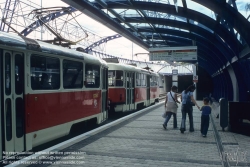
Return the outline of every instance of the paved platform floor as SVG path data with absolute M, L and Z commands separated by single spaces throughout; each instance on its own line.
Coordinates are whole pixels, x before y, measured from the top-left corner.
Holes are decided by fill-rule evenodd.
M 188 132 L 189 125 L 188 116 L 186 121 L 187 131 L 183 134 L 181 134 L 179 129 L 173 129 L 172 118 L 169 122 L 167 130 L 164 130 L 162 126 L 164 120 L 161 116 L 164 110 L 163 103 L 157 105 L 159 106 L 145 111 L 131 118 L 118 123 L 115 125 L 91 134 L 69 144 L 65 145 L 52 151 L 65 152 L 81 152 L 84 156 L 78 161 L 82 161 L 82 164 L 74 164 L 74 166 L 99 167 L 161 167 L 165 166 L 172 167 L 219 167 L 223 166 L 227 167 L 232 166 L 250 166 L 250 137 L 222 131 L 219 125 L 219 119 L 215 118 L 217 113 L 216 108 L 211 116 L 209 130 L 206 138 L 202 137 L 200 133 L 200 112 L 195 106 L 193 113 L 195 132 Z M 21 166 L 72 166 L 72 164 L 65 164 L 59 163 L 68 159 L 63 159 L 59 160 L 52 160 L 53 164 L 18 165 Z M 180 127 L 181 117 L 180 104 L 179 106 L 177 115 L 178 127 Z M 75 154 L 63 155 L 62 157 L 66 157 L 75 156 Z M 45 163 L 49 160 L 44 160 Z M 199 102 L 200 106 L 202 102 Z

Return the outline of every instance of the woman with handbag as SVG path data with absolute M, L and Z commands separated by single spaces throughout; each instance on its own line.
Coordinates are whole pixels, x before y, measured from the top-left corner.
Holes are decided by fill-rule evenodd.
M 177 128 L 177 120 L 176 115 L 178 106 L 177 103 L 181 103 L 177 100 L 177 88 L 176 86 L 172 86 L 171 91 L 167 93 L 165 103 L 166 112 L 166 116 L 165 120 L 163 124 L 163 127 L 166 131 L 168 121 L 169 121 L 172 115 L 173 115 L 174 119 L 174 125 L 173 123 L 174 128 Z
M 192 85 L 187 88 L 187 89 L 182 92 L 181 96 L 182 106 L 181 105 L 182 117 L 181 127 L 180 130 L 183 134 L 186 129 L 185 123 L 186 121 L 186 115 L 187 113 L 189 117 L 189 121 L 190 125 L 189 130 L 190 132 L 194 132 L 193 117 L 193 106 L 197 105 L 196 106 L 200 109 L 200 108 L 196 102 L 193 97 L 193 91 L 195 90 L 195 86 L 193 85 Z

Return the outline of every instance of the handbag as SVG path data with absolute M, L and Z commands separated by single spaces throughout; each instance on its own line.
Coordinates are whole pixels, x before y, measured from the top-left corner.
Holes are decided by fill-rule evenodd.
M 162 115 L 163 118 L 166 118 L 167 116 L 167 112 L 165 110 L 164 113 Z
M 195 106 L 195 104 L 191 101 L 190 92 L 189 93 L 188 98 L 186 102 L 187 105 L 191 106 Z
M 170 90 L 170 94 L 174 101 L 178 109 L 178 105 L 172 95 L 171 91 Z

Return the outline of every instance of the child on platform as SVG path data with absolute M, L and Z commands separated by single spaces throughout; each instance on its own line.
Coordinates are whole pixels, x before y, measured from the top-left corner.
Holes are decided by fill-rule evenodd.
M 204 98 L 203 101 L 204 104 L 201 108 L 202 113 L 201 118 L 201 133 L 203 137 L 206 137 L 209 126 L 209 115 L 211 114 L 211 110 L 212 110 L 210 106 L 209 105 L 209 100 L 208 98 Z

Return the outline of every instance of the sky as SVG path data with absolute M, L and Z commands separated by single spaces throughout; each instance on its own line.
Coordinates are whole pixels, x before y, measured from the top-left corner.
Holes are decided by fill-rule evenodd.
M 132 59 L 132 55 L 134 55 L 138 53 L 148 53 L 147 51 L 140 47 L 123 37 L 107 42 L 107 43 L 105 47 L 105 51 L 106 53 L 111 55 L 129 59 Z M 102 37 L 110 36 L 113 35 L 117 34 L 117 33 L 99 23 L 94 20 L 83 14 L 78 18 L 80 24 L 88 31 L 89 31 Z M 43 7 L 65 6 L 69 6 L 60 0 L 32 0 L 32 2 L 37 4 L 41 4 L 41 1 Z M 209 16 L 214 19 L 214 15 L 212 11 L 198 4 L 197 4 L 190 0 L 186 0 L 187 2 L 188 8 L 192 8 L 192 9 L 200 12 L 201 10 Z M 246 17 L 250 14 L 250 10 L 248 13 L 245 10 L 245 4 L 250 2 L 248 1 L 250 0 L 238 0 L 236 1 L 238 9 L 244 17 Z M 148 56 L 145 54 L 140 54 L 139 55 L 133 56 L 133 60 L 148 61 Z M 182 7 L 182 3 L 181 0 L 178 0 L 178 6 Z M 0 2 L 4 3 L 6 1 L 4 0 L 0 0 Z M 169 0 L 170 1 L 173 5 L 173 0 Z M 26 0 L 21 0 L 24 1 Z
M 106 43 L 105 50 L 106 54 L 108 54 L 119 57 L 130 59 L 132 59 L 132 54 L 139 53 L 148 53 L 146 50 L 142 48 L 135 44 L 131 44 L 133 43 L 127 39 L 123 37 L 110 41 Z M 79 22 L 88 31 L 92 32 L 102 37 L 105 37 L 117 34 L 117 33 L 106 27 L 94 20 L 83 14 L 80 17 Z M 63 2 L 59 0 L 43 0 L 43 7 L 56 6 L 69 6 Z M 134 56 L 134 60 L 146 61 L 145 60 L 145 58 L 148 59 L 148 55 L 137 55 L 139 56 Z M 40 4 L 42 0 L 31 0 L 35 3 Z

